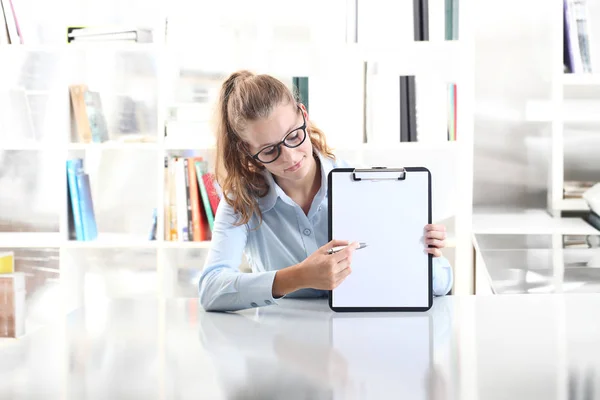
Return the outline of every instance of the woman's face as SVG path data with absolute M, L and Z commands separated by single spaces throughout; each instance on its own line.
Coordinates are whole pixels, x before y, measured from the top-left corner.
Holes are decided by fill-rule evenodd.
M 295 181 L 303 179 L 310 170 L 311 162 L 314 162 L 312 145 L 308 136 L 306 125 L 308 121 L 308 116 L 303 105 L 298 106 L 294 103 L 277 105 L 267 118 L 250 122 L 242 136 L 249 146 L 249 151 L 252 156 L 258 153 L 259 161 L 270 172 L 277 177 L 288 180 Z M 280 142 L 285 139 L 288 146 L 295 146 L 291 148 Z M 267 162 L 273 159 L 275 161 Z

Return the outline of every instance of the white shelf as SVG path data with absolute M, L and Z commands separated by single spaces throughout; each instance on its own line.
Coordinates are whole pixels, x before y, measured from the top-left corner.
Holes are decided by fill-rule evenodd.
M 563 74 L 563 84 L 566 86 L 596 86 L 600 85 L 600 74 Z
M 30 151 L 51 150 L 60 149 L 65 147 L 55 142 L 48 143 L 42 142 L 23 142 L 21 143 L 0 143 L 0 150 L 19 151 Z
M 597 109 L 600 109 L 600 101 L 596 100 L 565 100 L 562 105 L 563 121 L 566 123 L 589 123 L 600 122 L 600 114 Z M 555 120 L 559 110 L 554 108 L 553 103 L 548 100 L 532 100 L 527 102 L 526 107 L 526 120 L 530 122 L 551 122 Z
M 457 141 L 441 141 L 439 142 L 408 142 L 386 143 L 361 143 L 337 146 L 333 144 L 330 146 L 336 150 L 351 151 L 400 151 L 404 150 L 413 151 L 454 151 L 459 145 Z
M 134 142 L 112 141 L 109 141 L 101 143 L 71 143 L 66 147 L 70 150 L 85 150 L 120 149 L 124 150 L 128 149 L 147 150 L 154 150 L 158 149 L 158 144 L 154 142 Z
M 192 150 L 207 151 L 215 151 L 216 147 L 210 144 L 203 141 L 198 141 L 188 140 L 190 141 L 182 140 L 171 140 L 165 139 L 164 149 L 169 150 L 189 150 L 194 149 Z
M 544 210 L 530 210 L 521 212 L 473 213 L 473 233 L 480 234 L 516 235 L 539 234 L 588 235 L 600 235 L 600 232 L 581 218 L 554 218 Z
M 389 71 L 395 71 L 401 74 L 409 74 L 415 72 L 438 71 L 456 71 L 462 68 L 464 61 L 462 55 L 469 51 L 464 42 L 458 41 L 410 41 L 393 45 L 382 44 L 378 45 L 355 43 L 329 43 L 313 42 L 309 44 L 303 43 L 289 43 L 285 45 L 266 43 L 258 43 L 251 41 L 244 42 L 240 41 L 232 45 L 228 43 L 230 51 L 243 54 L 252 48 L 252 59 L 244 59 L 243 67 L 255 71 L 268 71 L 274 74 L 294 75 L 319 74 L 333 65 L 338 65 L 348 62 L 359 62 L 376 60 L 384 62 Z M 198 46 L 198 43 L 184 42 L 169 44 L 167 49 L 168 57 L 183 59 L 181 68 L 196 68 L 206 64 L 205 57 L 198 53 L 197 58 L 189 54 L 190 46 Z M 238 67 L 222 65 L 223 68 L 234 69 Z M 210 45 L 217 47 L 218 41 Z M 440 69 L 440 65 L 444 65 L 444 69 Z M 299 59 L 298 54 L 304 55 Z
M 589 207 L 587 203 L 584 199 L 580 199 L 574 198 L 576 199 L 563 199 L 558 205 L 558 209 L 564 211 L 589 211 Z
M 177 248 L 186 249 L 196 249 L 194 248 L 202 249 L 206 249 L 210 248 L 211 241 L 189 241 L 185 242 L 173 241 L 164 241 L 160 243 L 164 248 L 168 248 L 179 249 Z
M 56 247 L 60 247 L 61 243 L 61 237 L 59 233 L 31 232 L 2 232 L 0 235 L 0 247 L 5 248 L 37 248 Z
M 56 53 L 74 51 L 105 51 L 118 52 L 122 51 L 131 52 L 151 52 L 165 49 L 164 45 L 156 43 L 139 43 L 119 41 L 111 42 L 97 42 L 75 43 L 70 43 L 43 45 L 29 45 L 13 44 L 6 46 L 0 46 L 0 53 L 5 52 L 15 52 L 26 53 L 31 52 L 52 53 Z
M 99 233 L 97 239 L 89 241 L 67 240 L 63 241 L 63 246 L 69 248 L 157 248 L 157 241 L 149 241 L 147 237 L 137 237 L 129 234 L 113 233 Z

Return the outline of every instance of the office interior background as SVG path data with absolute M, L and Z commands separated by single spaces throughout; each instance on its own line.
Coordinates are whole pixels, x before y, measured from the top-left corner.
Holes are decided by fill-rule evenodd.
M 15 252 L 16 268 L 28 272 L 28 297 L 51 291 L 63 278 L 73 306 L 84 301 L 83 296 L 192 295 L 211 239 L 201 197 L 197 197 L 202 232 L 174 237 L 167 224 L 177 198 L 164 171 L 174 170 L 175 158 L 203 157 L 202 174 L 212 172 L 214 141 L 210 128 L 210 114 L 221 80 L 237 68 L 273 74 L 297 89 L 316 124 L 324 129 L 338 156 L 360 166 L 427 166 L 433 173 L 433 219 L 449 227 L 448 255 L 456 271 L 455 294 L 476 293 L 476 254 L 472 255 L 473 235 L 479 233 L 493 269 L 495 246 L 525 250 L 530 246 L 556 250 L 558 238 L 577 254 L 575 264 L 594 260 L 596 249 L 576 250 L 570 248 L 595 246 L 598 230 L 586 222 L 590 210 L 581 193 L 599 180 L 597 120 L 594 106 L 600 95 L 600 84 L 594 71 L 597 1 L 584 2 L 591 66 L 565 73 L 563 5 L 556 2 L 507 3 L 430 1 L 425 13 L 410 3 L 334 1 L 324 4 L 308 1 L 291 13 L 286 2 L 268 2 L 256 8 L 243 2 L 197 3 L 63 1 L 61 5 L 29 0 L 14 0 L 2 36 L 1 214 L 2 250 Z M 65 173 L 67 160 L 81 160 L 93 209 L 88 220 L 92 236 L 76 236 L 72 201 Z M 489 280 L 503 281 L 508 275 L 527 273 L 527 258 L 540 256 L 522 253 L 515 261 L 514 271 L 482 271 L 480 291 L 496 290 Z M 109 35 L 76 37 L 77 27 L 87 27 Z M 95 94 L 94 100 L 76 96 L 77 89 Z M 585 287 L 594 285 L 587 269 Z
M 211 196 L 211 173 L 214 169 L 214 140 L 210 128 L 210 112 L 223 78 L 238 69 L 274 74 L 300 93 L 312 120 L 325 132 L 338 157 L 360 166 L 426 166 L 433 174 L 433 222 L 446 224 L 450 235 L 445 252 L 456 274 L 452 295 L 498 295 L 514 293 L 600 292 L 600 226 L 592 204 L 599 204 L 600 160 L 600 112 L 600 1 L 518 0 L 430 0 L 425 11 L 413 8 L 418 1 L 351 0 L 263 1 L 259 4 L 242 1 L 36 0 L 1 0 L 4 15 L 0 40 L 0 256 L 14 261 L 14 271 L 24 273 L 24 318 L 29 327 L 38 326 L 81 306 L 99 307 L 106 299 L 197 297 L 197 283 L 210 243 L 211 217 L 219 200 Z M 565 29 L 565 2 L 584 32 Z

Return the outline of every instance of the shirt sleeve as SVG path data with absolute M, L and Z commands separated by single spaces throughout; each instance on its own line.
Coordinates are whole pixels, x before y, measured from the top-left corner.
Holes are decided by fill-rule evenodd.
M 276 271 L 246 273 L 239 271 L 243 253 L 247 241 L 248 229 L 246 225 L 235 225 L 237 216 L 232 207 L 223 200 L 219 205 L 215 218 L 211 241 L 211 245 L 205 265 L 199 281 L 199 292 L 200 302 L 203 308 L 208 311 L 235 311 L 243 309 L 268 305 L 277 303 L 271 294 Z
M 444 257 L 434 257 L 433 260 L 433 292 L 434 296 L 443 296 L 449 293 L 452 287 L 453 283 L 453 272 L 450 264 L 448 260 Z

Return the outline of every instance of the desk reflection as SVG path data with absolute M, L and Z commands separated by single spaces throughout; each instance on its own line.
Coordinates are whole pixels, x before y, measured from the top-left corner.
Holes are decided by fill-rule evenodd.
M 434 362 L 434 327 L 432 315 L 436 310 L 426 313 L 333 313 L 323 308 L 322 304 L 292 300 L 278 310 L 256 310 L 253 314 L 200 313 L 200 341 L 211 357 L 217 371 L 224 396 L 229 399 L 369 399 L 402 398 L 435 400 L 450 398 L 444 376 Z M 303 314 L 303 308 L 311 314 Z M 450 320 L 439 318 L 441 322 Z

